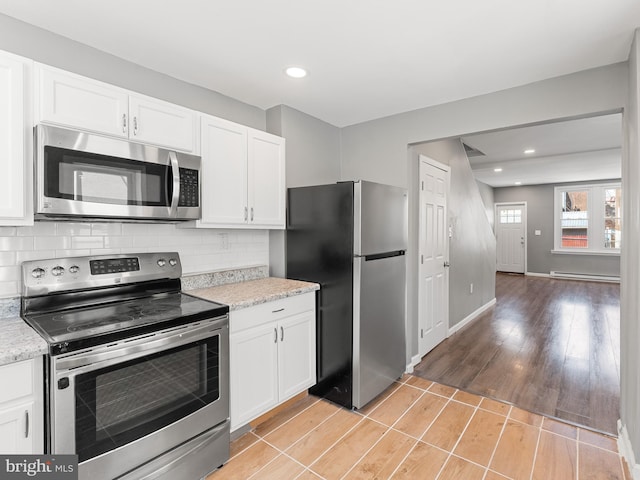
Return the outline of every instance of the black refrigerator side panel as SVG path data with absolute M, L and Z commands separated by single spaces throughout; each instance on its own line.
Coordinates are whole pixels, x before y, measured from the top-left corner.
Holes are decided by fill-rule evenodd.
M 352 404 L 352 359 L 353 337 L 352 321 L 353 303 L 353 182 L 288 189 L 288 204 L 286 246 L 286 268 L 288 278 L 319 283 L 321 287 L 317 295 L 316 335 L 317 341 L 317 383 L 310 392 L 350 408 Z

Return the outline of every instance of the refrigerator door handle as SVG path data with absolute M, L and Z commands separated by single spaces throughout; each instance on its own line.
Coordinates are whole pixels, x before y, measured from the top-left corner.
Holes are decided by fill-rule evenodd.
M 381 259 L 399 256 L 404 256 L 406 252 L 405 250 L 398 250 L 394 251 L 386 252 L 381 253 L 365 255 L 355 255 L 356 258 L 362 258 L 366 261 L 380 260 Z

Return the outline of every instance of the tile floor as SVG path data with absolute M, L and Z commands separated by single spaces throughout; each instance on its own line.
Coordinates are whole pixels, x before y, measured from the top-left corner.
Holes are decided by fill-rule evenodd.
M 231 460 L 221 469 L 210 475 L 206 480 L 233 479 L 279 480 L 292 479 L 374 479 L 505 480 L 573 480 L 602 479 L 631 480 L 626 465 L 618 453 L 615 439 L 524 411 L 513 406 L 467 393 L 413 376 L 406 375 L 362 410 L 353 412 L 312 396 L 306 397 L 287 410 L 276 415 L 231 443 Z

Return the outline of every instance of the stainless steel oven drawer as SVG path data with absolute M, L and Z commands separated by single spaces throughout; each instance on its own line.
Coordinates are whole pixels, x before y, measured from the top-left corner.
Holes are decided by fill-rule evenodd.
M 178 479 L 193 480 L 199 480 L 222 465 L 229 459 L 230 447 L 230 421 L 225 422 L 205 432 L 189 441 L 130 472 L 114 480 L 174 480 Z

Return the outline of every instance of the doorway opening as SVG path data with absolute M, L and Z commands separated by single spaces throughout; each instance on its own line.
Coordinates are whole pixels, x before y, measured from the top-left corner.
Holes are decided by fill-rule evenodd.
M 475 312 L 470 303 L 465 305 L 467 318 L 459 308 L 469 296 L 471 269 L 451 271 L 449 334 L 456 331 L 456 325 L 466 325 L 438 346 L 415 367 L 415 372 L 425 378 L 470 391 L 471 387 L 456 379 L 456 371 L 466 370 L 468 374 L 479 365 L 485 372 L 492 371 L 496 379 L 511 387 L 516 396 L 500 398 L 500 391 L 474 391 L 527 409 L 524 399 L 544 395 L 563 399 L 554 412 L 542 411 L 538 412 L 612 434 L 617 433 L 609 420 L 597 419 L 603 411 L 596 404 L 619 406 L 620 328 L 619 285 L 563 280 L 550 277 L 550 272 L 557 271 L 615 277 L 619 275 L 619 255 L 570 254 L 554 251 L 553 189 L 555 185 L 576 182 L 604 182 L 621 179 L 622 119 L 620 113 L 598 117 L 577 119 L 465 136 L 458 140 L 475 148 L 474 154 L 467 151 L 467 170 L 475 179 L 487 212 L 488 223 L 493 235 L 501 229 L 498 206 L 524 204 L 526 212 L 520 212 L 524 228 L 522 267 L 516 262 L 523 275 L 512 276 L 499 273 L 496 288 L 497 306 L 485 311 L 479 306 Z M 551 385 L 517 356 L 521 353 L 538 355 L 538 361 L 547 366 L 558 361 L 558 352 L 564 348 L 562 365 L 577 367 L 574 372 L 553 374 L 568 377 L 581 371 L 581 387 L 594 388 L 580 394 L 566 381 Z M 483 346 L 476 339 L 484 330 L 475 330 L 480 325 L 496 336 L 498 348 L 491 353 L 499 359 L 494 370 L 482 362 Z M 536 149 L 540 155 L 525 154 L 523 147 L 515 154 L 516 143 L 526 141 L 526 132 L 540 126 L 545 147 Z M 444 365 L 439 352 L 446 345 L 466 357 L 452 362 L 439 377 L 421 367 Z M 512 152 L 496 159 L 484 154 L 491 151 L 492 135 L 503 133 Z M 499 296 L 506 291 L 503 284 L 511 278 L 523 284 L 514 289 L 522 295 L 516 299 Z M 605 327 L 611 348 L 599 349 L 586 340 L 597 337 Z M 455 196 L 467 193 L 454 186 L 454 175 L 466 175 L 457 165 L 453 170 L 451 203 L 460 202 Z M 531 386 L 507 381 L 517 368 L 522 378 L 532 380 Z M 563 347 L 543 335 L 538 335 L 546 329 L 566 340 Z M 608 368 L 607 380 L 584 377 L 584 372 L 597 372 Z M 506 224 L 519 218 L 515 208 L 507 208 L 504 216 Z M 475 332 L 468 344 L 456 343 L 467 331 Z M 497 267 L 497 243 L 492 260 L 498 271 L 512 272 L 507 266 Z M 500 307 L 515 301 L 519 308 L 508 312 Z M 584 320 L 600 317 L 599 328 Z M 601 288 L 607 301 L 594 300 Z M 533 315 L 532 324 L 526 324 L 523 314 Z M 607 397 L 597 387 L 606 383 Z M 543 293 L 544 285 L 552 285 L 551 293 Z M 456 267 L 456 258 L 452 253 L 450 262 Z M 477 143 L 470 141 L 477 136 L 482 141 Z M 556 293 L 564 293 L 565 297 L 554 297 Z M 581 149 L 576 147 L 582 141 Z

